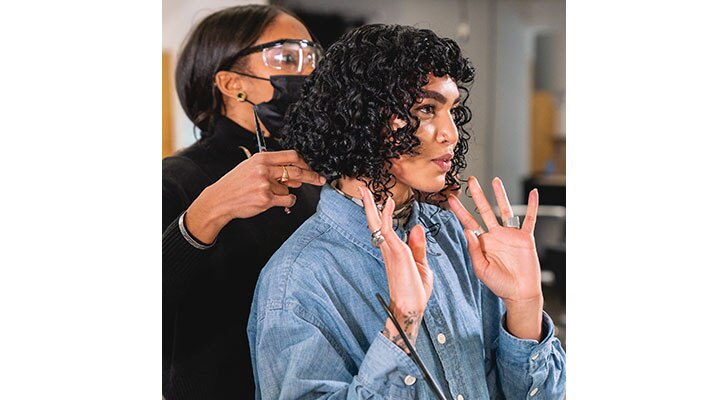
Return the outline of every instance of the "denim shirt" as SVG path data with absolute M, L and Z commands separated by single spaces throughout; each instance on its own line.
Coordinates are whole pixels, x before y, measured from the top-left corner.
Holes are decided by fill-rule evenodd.
M 388 283 L 380 250 L 372 246 L 364 209 L 327 186 L 323 186 L 316 213 L 301 226 L 270 259 L 259 278 L 248 323 L 248 330 L 258 399 L 336 398 L 341 399 L 435 399 L 434 395 L 411 357 L 381 334 L 385 321 L 385 314 L 375 296 L 378 292 L 389 302 Z M 504 329 L 505 305 L 474 275 L 462 226 L 453 213 L 428 204 L 415 202 L 409 224 L 397 233 L 401 238 L 418 222 L 427 232 L 427 259 L 434 276 L 434 287 L 426 308 L 415 346 L 418 353 L 448 398 L 455 399 L 562 399 L 565 387 L 565 355 L 548 314 L 543 315 L 544 338 L 541 342 L 516 338 Z

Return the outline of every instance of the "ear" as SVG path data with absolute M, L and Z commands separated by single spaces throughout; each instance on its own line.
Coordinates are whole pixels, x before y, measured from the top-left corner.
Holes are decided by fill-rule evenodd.
M 237 100 L 237 94 L 242 91 L 247 91 L 242 81 L 238 75 L 227 71 L 220 71 L 215 74 L 215 84 L 223 95 L 223 96 L 230 97 Z
M 406 126 L 406 122 L 395 115 L 392 115 L 389 119 L 388 124 L 389 122 L 390 130 L 395 131 L 402 128 Z

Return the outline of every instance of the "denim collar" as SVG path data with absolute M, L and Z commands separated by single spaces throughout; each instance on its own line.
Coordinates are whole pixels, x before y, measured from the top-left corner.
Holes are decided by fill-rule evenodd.
M 381 252 L 371 244 L 371 232 L 369 229 L 364 208 L 356 204 L 342 195 L 338 193 L 328 185 L 324 185 L 321 191 L 320 200 L 318 206 L 318 212 L 324 217 L 331 222 L 334 228 L 357 245 L 376 257 L 381 260 Z M 400 238 L 404 239 L 406 234 L 412 229 L 419 219 L 421 210 L 421 206 L 418 201 L 414 201 L 411 216 L 404 230 L 400 229 L 395 231 Z

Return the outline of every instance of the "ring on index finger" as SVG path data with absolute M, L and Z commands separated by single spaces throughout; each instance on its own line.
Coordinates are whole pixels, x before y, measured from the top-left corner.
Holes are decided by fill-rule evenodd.
M 518 216 L 514 216 L 514 217 L 507 218 L 505 226 L 511 228 L 520 228 L 520 220 Z
M 380 229 L 375 230 L 371 235 L 371 242 L 374 247 L 379 248 L 380 246 L 384 241 L 385 240 L 382 235 Z

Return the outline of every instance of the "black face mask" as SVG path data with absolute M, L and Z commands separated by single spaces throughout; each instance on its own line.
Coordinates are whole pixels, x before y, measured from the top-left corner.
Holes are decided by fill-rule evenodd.
M 285 113 L 289 106 L 297 101 L 301 95 L 303 83 L 308 76 L 298 75 L 276 75 L 270 77 L 270 81 L 275 90 L 271 101 L 255 105 L 258 116 L 273 137 L 277 137 L 283 125 Z
M 255 104 L 246 99 L 246 101 L 253 105 L 256 113 L 258 117 L 268 130 L 272 137 L 277 138 L 284 122 L 284 118 L 286 111 L 290 105 L 297 101 L 301 94 L 301 90 L 304 82 L 307 76 L 303 75 L 273 75 L 268 79 L 242 73 L 234 72 L 242 75 L 263 80 L 269 80 L 274 89 L 273 97 L 270 101 L 262 103 Z

